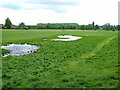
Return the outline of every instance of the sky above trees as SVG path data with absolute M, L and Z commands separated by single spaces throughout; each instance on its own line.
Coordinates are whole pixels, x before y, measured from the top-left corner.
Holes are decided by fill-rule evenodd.
M 0 12 L 2 12 L 0 15 L 0 23 L 3 24 L 5 23 L 5 20 L 8 16 L 12 22 L 13 24 L 17 25 L 21 22 L 23 22 L 28 25 L 35 25 L 38 23 L 73 23 L 84 24 L 88 24 L 92 22 L 93 21 L 97 24 L 102 25 L 106 23 L 110 23 L 113 25 L 117 25 L 118 23 L 118 1 L 120 0 L 1 0 L 0 3 Z

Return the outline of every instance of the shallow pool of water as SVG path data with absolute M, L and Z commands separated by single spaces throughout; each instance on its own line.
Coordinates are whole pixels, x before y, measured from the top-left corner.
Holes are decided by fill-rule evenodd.
M 9 56 L 10 55 L 14 56 L 18 56 L 27 54 L 32 53 L 35 51 L 38 51 L 36 50 L 40 48 L 34 45 L 22 44 L 23 45 L 19 44 L 10 44 L 7 46 L 1 46 L 1 49 L 5 49 L 10 51 L 10 53 L 7 53 L 2 56 L 3 57 Z
M 62 38 L 64 39 L 53 39 L 51 40 L 60 41 L 72 41 L 77 40 L 83 38 L 81 37 L 69 35 L 60 35 L 57 37 Z

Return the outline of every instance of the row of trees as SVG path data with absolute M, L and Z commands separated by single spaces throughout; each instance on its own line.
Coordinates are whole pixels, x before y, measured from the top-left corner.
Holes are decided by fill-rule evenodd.
M 37 29 L 78 29 L 79 27 L 80 26 L 76 23 L 49 23 L 45 24 L 41 23 L 38 23 L 36 26 Z
M 83 25 L 79 25 L 76 23 L 39 23 L 36 25 L 24 25 L 26 24 L 22 22 L 16 27 L 19 29 L 74 29 L 89 30 L 96 30 L 100 29 L 105 30 L 115 30 L 119 29 L 119 25 L 110 25 L 110 23 L 106 23 L 106 24 L 101 26 L 96 24 L 93 22 L 91 23 L 93 24 Z M 10 29 L 12 26 L 12 24 L 9 18 L 8 17 L 5 21 L 5 26 L 4 24 L 3 28 Z
M 110 25 L 110 23 L 107 23 L 101 26 L 96 24 L 94 24 L 94 21 L 92 24 L 84 25 L 79 25 L 76 23 L 45 23 L 47 24 L 43 23 L 38 23 L 37 25 L 31 26 L 32 25 L 28 26 L 25 26 L 29 29 L 75 29 L 88 30 L 100 30 L 98 29 L 105 30 L 114 30 L 112 31 L 117 30 L 118 30 L 119 27 L 119 31 L 120 30 L 119 26 L 120 27 L 119 25 Z
M 107 23 L 101 26 L 92 24 L 84 25 L 80 25 L 80 29 L 85 30 L 96 30 L 100 29 L 105 30 L 118 30 L 118 25 L 110 25 L 110 23 Z

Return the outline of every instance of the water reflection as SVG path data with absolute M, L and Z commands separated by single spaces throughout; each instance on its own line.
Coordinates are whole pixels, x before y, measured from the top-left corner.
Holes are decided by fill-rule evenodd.
M 53 39 L 51 40 L 60 41 L 72 41 L 77 40 L 83 38 L 81 37 L 69 35 L 60 35 L 57 37 L 62 38 L 64 39 Z
M 32 53 L 35 51 L 38 51 L 36 50 L 40 48 L 34 45 L 22 44 L 23 45 L 19 44 L 10 44 L 7 46 L 1 46 L 1 49 L 5 49 L 10 51 L 10 53 L 7 53 L 2 56 L 3 57 L 10 56 L 8 55 L 18 56 L 27 54 Z

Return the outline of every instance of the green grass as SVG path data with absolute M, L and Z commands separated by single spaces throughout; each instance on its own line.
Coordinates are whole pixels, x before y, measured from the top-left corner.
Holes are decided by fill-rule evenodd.
M 85 31 L 79 30 L 17 30 L 3 30 L 2 33 L 2 45 L 5 45 L 13 43 L 16 44 L 24 44 L 24 43 L 36 45 L 40 47 L 36 53 L 32 53 L 27 55 L 19 56 L 9 56 L 2 59 L 3 70 L 2 74 L 3 82 L 3 88 L 117 88 L 118 86 L 118 53 L 117 54 L 118 46 L 118 42 L 117 31 L 91 31 L 83 30 Z M 42 40 L 45 39 L 53 39 L 57 38 L 58 35 L 73 35 L 82 37 L 82 39 L 74 41 L 64 42 L 65 41 L 60 41 Z
M 2 55 L 7 54 L 5 53 L 9 53 L 11 52 L 5 49 L 2 49 Z

